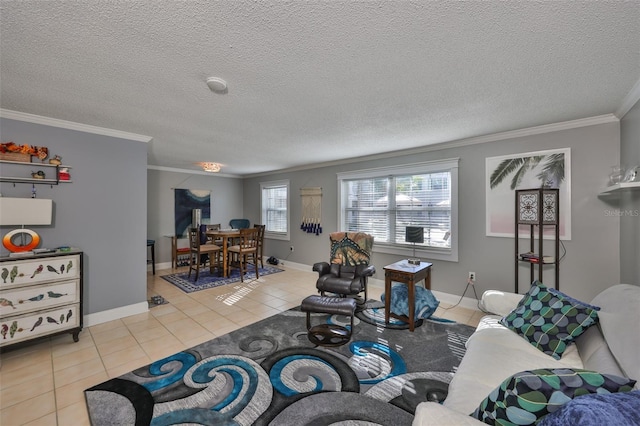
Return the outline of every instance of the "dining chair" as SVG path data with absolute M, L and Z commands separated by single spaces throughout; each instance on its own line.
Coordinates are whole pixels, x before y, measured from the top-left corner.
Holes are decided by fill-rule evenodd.
M 264 268 L 263 261 L 264 236 L 266 227 L 266 225 L 254 224 L 254 228 L 258 229 L 257 244 L 257 259 L 260 263 L 260 267 Z
M 151 263 L 152 267 L 152 272 L 154 276 L 155 274 L 155 240 L 149 239 L 147 239 L 147 247 L 151 249 L 151 259 L 147 259 L 147 264 Z
M 228 250 L 232 255 L 235 255 L 239 265 L 241 281 L 242 283 L 244 275 L 248 270 L 249 259 L 252 259 L 257 279 L 259 278 L 259 274 L 257 262 L 257 252 L 258 230 L 257 228 L 245 228 L 239 230 L 240 233 L 238 238 L 239 244 L 229 247 Z M 231 266 L 231 258 L 234 256 L 229 256 L 229 266 Z
M 200 236 L 200 232 L 198 228 L 190 228 L 189 233 L 190 255 L 190 259 L 188 277 L 190 280 L 191 272 L 195 270 L 195 277 L 194 282 L 198 280 L 201 264 L 205 255 L 207 256 L 211 272 L 213 272 L 214 266 L 214 260 L 216 266 L 220 269 L 220 261 L 219 256 L 221 248 L 214 244 L 201 244 Z M 207 260 L 203 262 L 206 264 Z
M 233 229 L 242 229 L 249 228 L 250 226 L 250 221 L 247 219 L 231 219 L 229 223 L 229 226 Z
M 206 225 L 206 231 L 219 231 L 221 228 L 221 224 L 208 224 L 210 225 Z M 221 245 L 223 241 L 221 237 L 217 238 L 211 238 L 210 236 L 210 240 L 213 244 L 220 245 Z

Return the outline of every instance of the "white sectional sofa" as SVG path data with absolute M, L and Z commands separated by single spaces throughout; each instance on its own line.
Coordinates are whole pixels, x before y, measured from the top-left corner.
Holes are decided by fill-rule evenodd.
M 523 296 L 518 294 L 490 291 L 483 293 L 481 305 L 485 311 L 494 313 L 483 318 L 472 336 L 468 340 L 466 353 L 449 387 L 449 393 L 443 404 L 424 402 L 417 407 L 413 425 L 478 425 L 485 424 L 470 416 L 485 398 L 508 377 L 525 370 L 562 368 L 585 369 L 640 380 L 640 286 L 621 284 L 606 289 L 594 298 L 591 304 L 601 308 L 598 312 L 599 323 L 590 327 L 570 345 L 558 361 L 539 350 L 513 331 L 500 324 L 500 319 L 514 309 Z

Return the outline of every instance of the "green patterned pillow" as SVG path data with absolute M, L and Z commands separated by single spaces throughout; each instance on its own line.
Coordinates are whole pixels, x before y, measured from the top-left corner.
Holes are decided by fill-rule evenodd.
M 537 370 L 519 372 L 505 380 L 482 401 L 480 405 L 471 416 L 490 425 L 532 425 L 538 422 L 544 416 L 557 410 L 567 402 L 578 396 L 595 393 L 602 394 L 631 391 L 637 381 L 613 375 L 603 374 L 592 371 L 577 369 L 539 369 Z
M 543 352 L 555 358 L 559 359 L 570 343 L 598 320 L 597 307 L 578 301 L 556 290 L 548 289 L 541 283 L 535 281 L 514 310 L 500 320 L 502 324 L 520 335 L 531 344 Z

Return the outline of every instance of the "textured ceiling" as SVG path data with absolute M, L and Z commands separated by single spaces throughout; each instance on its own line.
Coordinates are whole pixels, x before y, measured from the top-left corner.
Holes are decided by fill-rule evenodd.
M 148 149 L 148 164 L 172 168 L 198 170 L 197 161 L 221 162 L 223 173 L 245 175 L 409 148 L 615 112 L 640 78 L 640 1 L 565 2 L 489 1 L 478 2 L 338 1 L 118 1 L 0 1 L 0 108 L 152 136 Z M 228 81 L 228 93 L 211 93 L 204 82 L 211 75 Z

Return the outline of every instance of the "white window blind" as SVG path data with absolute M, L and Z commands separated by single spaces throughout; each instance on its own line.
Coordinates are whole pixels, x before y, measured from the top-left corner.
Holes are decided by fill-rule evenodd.
M 414 245 L 405 241 L 406 226 L 418 226 L 424 228 L 424 243 L 417 243 L 415 247 L 425 252 L 429 252 L 430 257 L 457 261 L 456 233 L 457 223 L 457 159 L 389 168 L 368 170 L 338 175 L 341 201 L 340 222 L 344 230 L 365 232 L 373 235 L 375 240 L 374 250 L 405 255 L 408 248 L 413 249 Z
M 261 183 L 261 201 L 262 223 L 266 225 L 265 230 L 265 236 L 278 239 L 289 239 L 289 181 L 273 182 Z

